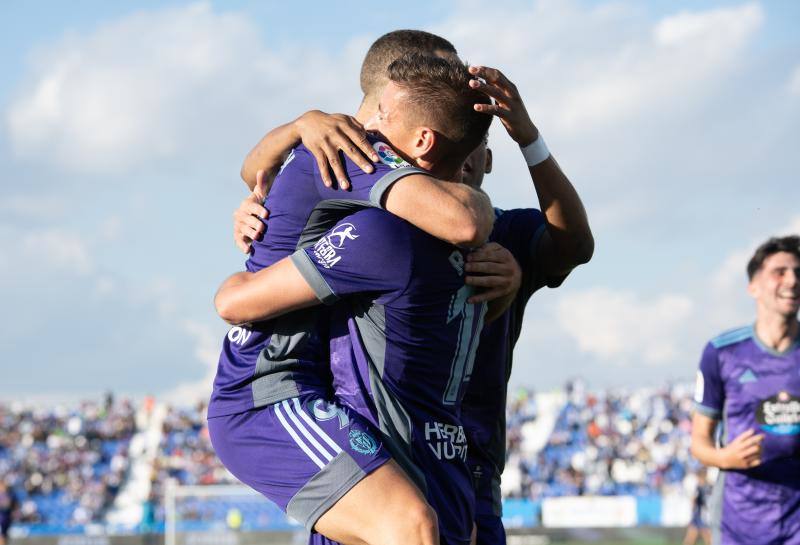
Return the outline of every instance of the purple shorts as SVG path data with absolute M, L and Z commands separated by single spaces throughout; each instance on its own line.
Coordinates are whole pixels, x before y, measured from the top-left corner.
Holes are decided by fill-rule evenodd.
M 311 530 L 318 519 L 356 484 L 370 473 L 391 459 L 391 455 L 382 444 L 380 433 L 368 422 L 356 413 L 314 393 L 308 393 L 267 406 L 238 414 L 208 418 L 209 434 L 217 455 L 229 471 L 241 481 L 274 502 L 290 516 Z

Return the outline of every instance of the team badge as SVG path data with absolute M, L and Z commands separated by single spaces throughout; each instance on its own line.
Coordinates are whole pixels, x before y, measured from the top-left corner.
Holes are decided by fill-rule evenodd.
M 393 169 L 411 166 L 407 162 L 397 155 L 395 151 L 388 145 L 382 142 L 374 142 L 373 147 L 378 154 L 382 162 Z
M 796 435 L 800 434 L 800 398 L 794 397 L 784 390 L 767 399 L 761 401 L 756 408 L 756 420 L 764 431 L 777 435 Z
M 378 443 L 368 432 L 355 429 L 349 432 L 350 445 L 352 449 L 364 455 L 374 455 L 378 449 Z

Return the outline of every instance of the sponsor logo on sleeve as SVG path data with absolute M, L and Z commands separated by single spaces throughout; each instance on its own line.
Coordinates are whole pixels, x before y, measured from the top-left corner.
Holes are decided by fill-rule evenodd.
M 385 143 L 381 142 L 374 142 L 373 147 L 378 154 L 382 162 L 390 167 L 390 168 L 395 169 L 402 167 L 408 167 L 411 165 L 397 155 L 393 149 Z
M 327 235 L 319 239 L 314 246 L 314 255 L 318 264 L 325 268 L 330 269 L 340 261 L 342 256 L 338 252 L 343 250 L 347 241 L 357 239 L 360 235 L 355 234 L 356 227 L 351 223 L 343 223 L 338 225 Z
M 696 380 L 694 396 L 694 400 L 698 403 L 702 403 L 704 396 L 704 377 L 702 371 L 698 370 L 696 376 Z
M 358 453 L 365 455 L 374 455 L 378 449 L 378 443 L 368 432 L 357 429 L 354 429 L 349 432 L 349 439 L 351 448 Z
M 800 398 L 790 395 L 788 392 L 782 391 L 769 398 L 760 401 L 756 409 L 756 420 L 764 431 L 777 435 L 796 435 L 800 434 Z

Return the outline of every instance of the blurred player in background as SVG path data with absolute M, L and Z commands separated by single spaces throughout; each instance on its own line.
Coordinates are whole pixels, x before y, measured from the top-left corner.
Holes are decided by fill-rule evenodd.
M 697 485 L 692 500 L 692 510 L 691 519 L 686 531 L 683 541 L 683 545 L 695 545 L 699 536 L 703 542 L 706 545 L 711 544 L 711 534 L 708 523 L 708 512 L 709 490 L 707 472 L 705 469 L 697 473 Z
M 12 488 L 5 483 L 0 476 L 0 545 L 5 545 L 8 541 L 8 537 L 13 518 L 15 516 L 18 505 L 18 500 Z
M 713 339 L 705 348 L 698 371 L 695 398 L 696 404 L 692 424 L 692 453 L 700 462 L 720 469 L 711 504 L 712 539 L 714 544 L 800 544 L 800 343 L 797 316 L 800 305 L 800 236 L 769 239 L 758 248 L 746 267 L 749 279 L 748 291 L 757 304 L 755 325 L 732 330 Z M 714 441 L 720 423 L 719 446 Z

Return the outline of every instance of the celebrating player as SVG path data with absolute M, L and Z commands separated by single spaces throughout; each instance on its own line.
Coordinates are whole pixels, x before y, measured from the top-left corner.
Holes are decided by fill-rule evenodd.
M 473 376 L 463 402 L 462 420 L 467 433 L 469 463 L 476 489 L 477 545 L 499 545 L 505 543 L 500 492 L 500 479 L 505 463 L 505 414 L 508 380 L 511 373 L 514 346 L 520 335 L 525 307 L 532 294 L 543 286 L 558 287 L 574 267 L 590 260 L 593 250 L 593 239 L 581 201 L 573 187 L 543 143 L 542 137 L 530 117 L 515 85 L 497 69 L 472 66 L 470 72 L 484 81 L 472 80 L 470 84 L 493 98 L 494 105 L 476 105 L 476 109 L 498 117 L 511 137 L 520 145 L 544 214 L 536 209 L 496 210 L 496 218 L 489 244 L 467 256 L 467 283 L 484 288 L 487 297 L 510 275 L 505 272 L 509 260 L 504 255 L 510 253 L 510 262 L 520 270 L 514 290 L 507 290 L 506 306 L 496 306 L 496 316 L 489 316 L 480 339 Z M 491 171 L 491 152 L 483 143 L 465 162 L 464 183 L 480 188 L 485 173 Z
M 336 307 L 332 323 L 331 362 L 337 398 L 368 418 L 383 431 L 383 441 L 437 511 L 442 543 L 467 544 L 470 540 L 474 510 L 474 496 L 466 460 L 466 439 L 458 417 L 460 402 L 469 379 L 486 305 L 467 301 L 475 290 L 464 284 L 464 252 L 382 212 L 368 209 L 348 217 L 314 244 L 299 250 L 290 258 L 253 274 L 237 273 L 222 286 L 216 300 L 221 316 L 234 323 L 264 319 L 319 302 L 331 303 L 348 295 L 361 294 Z M 489 100 L 467 86 L 471 76 L 461 62 L 411 54 L 395 61 L 389 67 L 390 82 L 384 89 L 373 128 L 389 139 L 404 159 L 443 179 L 460 180 L 463 161 L 485 136 L 491 119 L 474 111 L 473 104 Z M 273 191 L 285 180 L 280 175 Z
M 697 376 L 695 412 L 692 423 L 692 454 L 703 463 L 720 468 L 711 506 L 712 543 L 751 545 L 800 543 L 800 371 L 800 327 L 796 318 L 800 307 L 800 236 L 769 239 L 758 248 L 746 267 L 749 278 L 748 292 L 756 301 L 756 320 L 754 325 L 729 331 L 711 340 L 704 350 Z M 720 436 L 721 446 L 714 444 L 715 430 L 721 421 L 723 425 Z
M 498 210 L 491 243 L 469 255 L 466 267 L 468 284 L 483 288 L 483 294 L 476 299 L 503 296 L 505 304 L 495 304 L 486 320 L 498 319 L 486 328 L 479 347 L 472 383 L 463 402 L 463 418 L 469 444 L 469 460 L 476 482 L 478 543 L 504 543 L 505 535 L 501 520 L 500 479 L 505 459 L 505 400 L 514 347 L 520 333 L 524 309 L 531 294 L 542 285 L 557 286 L 573 267 L 589 260 L 593 250 L 593 241 L 584 210 L 576 192 L 551 155 L 547 152 L 515 86 L 496 69 L 471 66 L 471 74 L 483 78 L 484 84 L 474 79 L 471 85 L 493 97 L 496 103 L 483 109 L 484 113 L 499 116 L 511 137 L 522 147 L 544 214 L 534 209 Z M 264 216 L 264 210 L 256 202 L 257 196 L 245 200 L 236 215 L 235 237 L 239 246 L 246 250 L 250 241 L 246 237 L 258 238 L 263 228 L 262 222 L 249 218 L 250 214 Z M 463 182 L 480 188 L 484 173 L 491 171 L 491 151 L 483 144 L 464 163 Z M 395 36 L 416 31 L 397 31 L 378 40 L 370 51 L 385 50 L 384 58 L 396 51 L 396 47 L 380 47 Z M 326 132 L 333 119 L 325 120 L 325 114 L 316 113 L 312 122 L 318 134 Z M 254 171 L 257 154 L 254 149 L 246 161 L 243 174 Z M 360 137 L 354 129 L 347 133 L 356 143 Z M 350 149 L 356 145 L 351 143 L 343 146 Z M 323 164 L 326 158 L 322 153 L 320 160 Z

